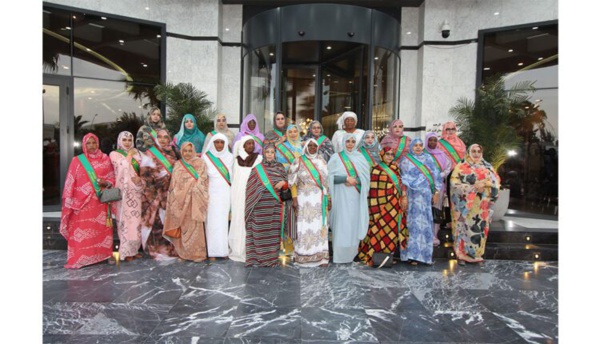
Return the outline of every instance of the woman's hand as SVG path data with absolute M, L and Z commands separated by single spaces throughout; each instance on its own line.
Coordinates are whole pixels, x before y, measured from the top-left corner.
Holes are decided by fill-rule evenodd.
M 129 157 L 127 158 L 132 158 L 133 156 L 134 155 L 138 153 L 137 149 L 135 148 L 133 148 L 129 150 L 127 156 Z
M 286 183 L 285 181 L 281 181 L 275 184 L 275 188 L 276 190 L 280 190 Z
M 97 182 L 100 187 L 103 188 L 109 187 L 111 184 L 107 181 L 102 179 L 98 179 L 98 181 Z
M 478 193 L 482 193 L 484 191 L 486 182 L 481 180 L 479 181 L 478 181 L 474 184 L 475 188 Z
M 351 177 L 347 177 L 346 182 L 348 184 L 351 186 L 353 186 L 357 185 L 357 182 L 355 178 Z
M 141 178 L 138 176 L 133 176 L 131 179 L 134 184 L 139 185 L 141 184 Z
M 292 205 L 294 210 L 297 211 L 298 208 L 298 204 L 297 197 L 293 197 L 292 200 L 293 201 Z
M 436 190 L 433 196 L 432 201 L 433 204 L 437 204 L 437 203 L 439 199 L 439 195 L 440 197 L 439 191 Z
M 402 197 L 401 203 L 401 207 L 403 211 L 406 211 L 408 206 L 408 201 L 407 197 Z

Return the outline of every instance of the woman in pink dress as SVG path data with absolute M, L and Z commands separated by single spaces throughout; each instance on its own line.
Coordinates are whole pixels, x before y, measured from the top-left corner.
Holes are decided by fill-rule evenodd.
M 142 256 L 137 252 L 141 246 L 141 196 L 143 188 L 143 184 L 139 175 L 141 159 L 141 155 L 134 147 L 134 135 L 128 131 L 124 131 L 119 134 L 117 141 L 117 150 L 111 152 L 109 156 L 114 169 L 116 182 L 115 186 L 121 190 L 122 200 L 112 204 L 112 209 L 116 216 L 117 224 L 117 230 L 120 242 L 118 251 L 120 259 L 129 261 Z
M 73 158 L 70 164 L 65 181 L 61 219 L 60 232 L 68 242 L 67 263 L 64 268 L 78 268 L 100 262 L 112 257 L 113 235 L 113 228 L 108 205 L 100 202 L 99 194 L 102 189 L 109 188 L 115 183 L 114 173 L 110 158 L 100 150 L 98 137 L 91 133 L 84 135 L 82 142 L 83 153 Z

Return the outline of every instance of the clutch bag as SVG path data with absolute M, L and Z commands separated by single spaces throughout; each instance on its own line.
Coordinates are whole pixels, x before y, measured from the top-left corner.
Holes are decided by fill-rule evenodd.
M 121 192 L 119 188 L 113 187 L 114 188 L 105 189 L 101 191 L 100 196 L 100 202 L 103 203 L 108 203 L 112 202 L 119 201 L 122 199 Z

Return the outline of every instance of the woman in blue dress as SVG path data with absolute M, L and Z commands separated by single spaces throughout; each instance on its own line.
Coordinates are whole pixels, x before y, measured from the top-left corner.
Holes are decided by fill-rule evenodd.
M 425 154 L 423 142 L 419 137 L 410 142 L 410 152 L 400 160 L 400 166 L 402 183 L 407 186 L 407 198 L 402 199 L 402 208 L 407 209 L 407 226 L 409 235 L 406 249 L 401 251 L 401 261 L 407 261 L 414 266 L 419 263 L 432 264 L 433 244 L 433 233 L 431 229 L 433 227 L 432 204 L 436 202 L 440 196 L 440 192 L 442 180 L 439 172 L 431 155 Z

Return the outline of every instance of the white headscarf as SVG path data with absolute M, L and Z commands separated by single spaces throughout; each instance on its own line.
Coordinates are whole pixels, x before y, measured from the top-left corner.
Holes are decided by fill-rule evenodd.
M 305 142 L 303 149 L 302 154 L 307 156 L 309 159 L 313 159 L 317 157 L 318 155 L 318 148 L 319 144 L 318 143 L 314 138 L 310 138 L 309 140 Z M 311 141 L 312 142 L 317 146 L 317 150 L 314 154 L 310 154 L 308 150 L 308 145 Z
M 346 111 L 339 117 L 337 121 L 338 129 L 343 129 L 344 122 L 346 118 L 353 117 L 356 122 L 358 125 L 358 121 L 357 116 L 354 112 L 350 111 Z
M 213 135 L 210 140 L 207 147 L 207 151 L 211 153 L 214 156 L 222 160 L 225 165 L 230 165 L 233 161 L 233 154 L 227 149 L 229 141 L 225 134 L 220 133 L 216 133 L 218 134 Z M 216 150 L 214 143 L 215 140 L 220 140 L 224 141 L 224 148 L 220 152 Z
M 250 155 L 244 150 L 244 145 L 246 141 L 254 139 L 249 135 L 245 135 L 239 140 L 235 143 L 234 148 L 233 156 L 235 159 L 238 155 L 239 156 L 244 160 Z

